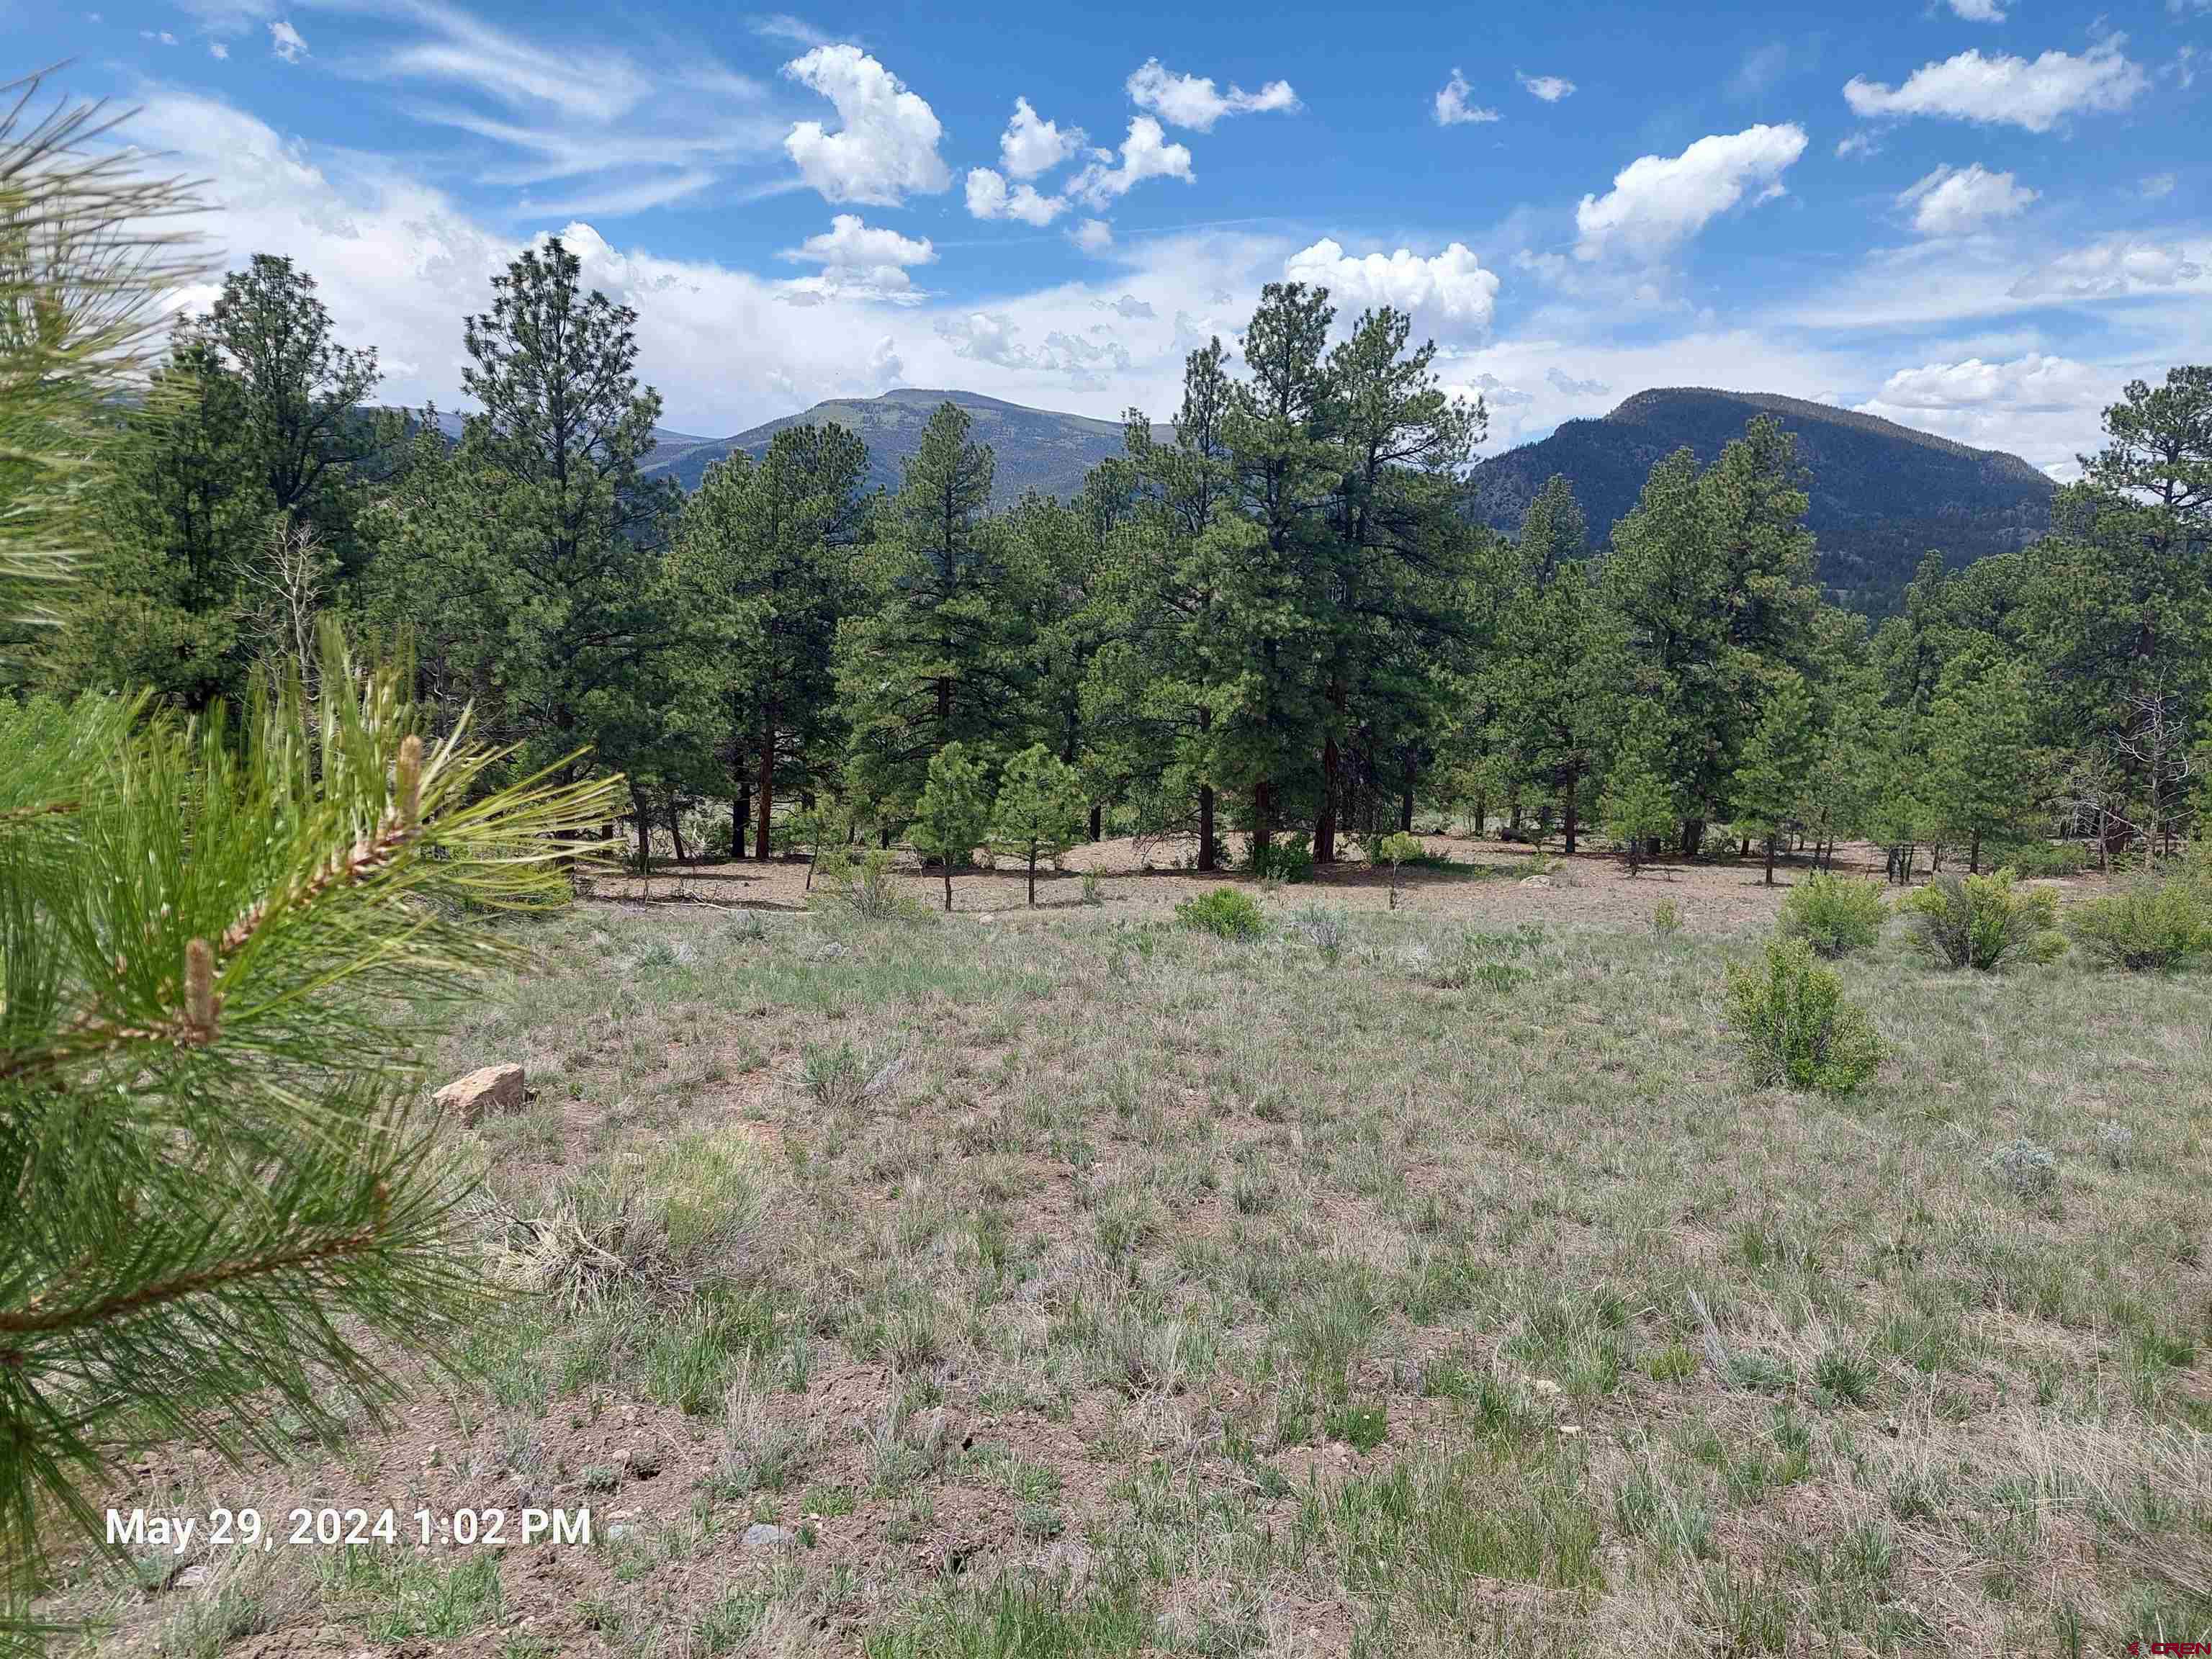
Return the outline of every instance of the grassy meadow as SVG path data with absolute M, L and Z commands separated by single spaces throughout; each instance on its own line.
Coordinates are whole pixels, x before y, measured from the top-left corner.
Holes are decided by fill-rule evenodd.
M 64 1610 L 113 1619 L 93 1650 L 206 1654 L 1073 1656 L 2094 1654 L 2212 1634 L 2212 1280 L 2203 1255 L 2212 975 L 2120 975 L 2069 958 L 1988 975 L 1929 966 L 1893 920 L 1875 950 L 1838 964 L 1889 1051 L 1871 1082 L 1844 1098 L 1753 1088 L 1722 1027 L 1724 967 L 1755 955 L 1778 899 L 1750 866 L 1626 880 L 1615 864 L 1578 859 L 1548 877 L 1412 871 L 1395 912 L 1374 878 L 1260 889 L 1266 935 L 1231 941 L 1175 925 L 1194 878 L 1052 883 L 1033 913 L 1003 877 L 985 909 L 884 921 L 726 903 L 589 904 L 530 933 L 530 966 L 469 1008 L 429 1083 L 500 1060 L 528 1067 L 528 1107 L 458 1132 L 487 1274 L 530 1288 L 477 1328 L 462 1381 L 428 1377 L 398 1425 L 240 1475 L 179 1446 L 144 1458 L 122 1504 L 591 1506 L 590 1548 L 280 1550 L 82 1566 Z

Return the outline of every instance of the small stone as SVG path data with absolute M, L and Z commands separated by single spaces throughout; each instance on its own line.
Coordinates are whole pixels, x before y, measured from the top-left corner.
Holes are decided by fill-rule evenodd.
M 1519 884 L 1525 888 L 1549 889 L 1554 885 L 1552 878 L 1543 875 L 1534 875 L 1522 879 Z
M 439 1106 L 459 1112 L 465 1123 L 473 1124 L 489 1112 L 519 1110 L 526 1103 L 525 1069 L 519 1064 L 503 1063 L 482 1067 L 437 1091 L 433 1098 Z
M 624 1454 L 629 1473 L 640 1479 L 651 1479 L 658 1475 L 663 1467 L 661 1455 L 658 1449 L 648 1446 L 628 1451 Z
M 204 1564 L 194 1564 L 185 1567 L 179 1571 L 173 1581 L 174 1586 L 179 1589 L 196 1588 L 204 1583 L 208 1577 L 209 1570 Z
M 1534 1392 L 1540 1398 L 1550 1399 L 1558 1396 L 1561 1392 L 1560 1385 L 1549 1379 L 1538 1379 L 1532 1384 Z
M 635 1524 L 628 1522 L 616 1522 L 609 1528 L 607 1535 L 611 1541 L 620 1541 L 637 1536 L 638 1528 Z
M 798 1541 L 796 1533 L 780 1526 L 769 1523 L 753 1523 L 747 1528 L 742 1537 L 743 1547 L 748 1549 L 790 1547 Z

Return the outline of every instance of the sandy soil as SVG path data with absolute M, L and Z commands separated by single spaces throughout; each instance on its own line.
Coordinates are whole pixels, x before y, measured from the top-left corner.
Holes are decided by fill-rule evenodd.
M 1540 921 L 1617 931 L 1643 929 L 1660 900 L 1673 899 L 1686 932 L 1727 935 L 1767 927 L 1787 888 L 1811 868 L 1808 860 L 1784 860 L 1770 888 L 1759 860 L 1653 863 L 1632 878 L 1617 855 L 1584 851 L 1570 859 L 1520 844 L 1462 836 L 1425 836 L 1431 854 L 1450 860 L 1452 869 L 1407 869 L 1400 876 L 1399 905 L 1416 913 L 1460 917 L 1486 927 Z M 1190 843 L 1156 842 L 1143 850 L 1123 837 L 1078 847 L 1063 858 L 1061 869 L 1038 872 L 1036 912 L 1048 915 L 1083 905 L 1083 875 L 1099 877 L 1099 902 L 1113 914 L 1136 918 L 1163 915 L 1194 895 L 1224 884 L 1259 889 L 1285 907 L 1319 902 L 1367 910 L 1389 907 L 1390 877 L 1354 855 L 1307 883 L 1269 889 L 1234 871 L 1201 873 L 1178 866 L 1194 853 Z M 793 911 L 806 908 L 807 864 L 793 860 L 659 866 L 649 882 L 629 876 L 593 882 L 592 896 L 616 902 L 699 902 L 742 908 Z M 1020 921 L 1028 913 L 1024 872 L 1002 861 L 996 869 L 962 872 L 953 880 L 953 911 L 999 922 Z M 915 899 L 936 911 L 944 906 L 942 878 L 902 854 L 901 880 Z M 1884 872 L 1881 850 L 1863 843 L 1846 843 L 1835 857 L 1838 872 L 1878 878 Z M 2046 883 L 2064 893 L 2097 884 L 2087 878 Z

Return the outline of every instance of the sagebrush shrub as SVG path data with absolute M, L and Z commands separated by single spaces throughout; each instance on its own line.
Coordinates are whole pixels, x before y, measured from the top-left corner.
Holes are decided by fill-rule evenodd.
M 1340 958 L 1348 934 L 1342 912 L 1317 906 L 1310 906 L 1298 912 L 1291 920 L 1291 931 L 1310 941 L 1329 965 L 1334 965 Z
M 2056 896 L 2046 890 L 2017 889 L 2009 870 L 1987 876 L 1946 874 L 1911 895 L 1902 907 L 1912 916 L 1920 941 L 1936 960 L 1948 966 L 1990 971 L 2013 961 L 2048 961 L 2063 951 L 2066 941 L 2054 931 L 2057 912 Z
M 1681 928 L 1681 917 L 1679 905 L 1673 897 L 1663 897 L 1655 904 L 1651 917 L 1651 927 L 1655 936 L 1668 939 L 1676 935 Z
M 2118 891 L 2075 905 L 2067 917 L 2075 939 L 2101 963 L 2133 971 L 2173 969 L 2212 950 L 2212 890 L 2185 876 L 2136 882 Z
M 1991 1176 L 2016 1195 L 2024 1198 L 2039 1197 L 2051 1191 L 2057 1182 L 2055 1157 L 2050 1150 L 2022 1136 L 1991 1152 L 1986 1162 Z
M 900 889 L 893 872 L 893 855 L 884 849 L 868 849 L 856 863 L 843 848 L 824 850 L 817 876 L 828 897 L 858 918 L 872 921 L 914 918 L 923 913 L 920 903 Z
M 1816 954 L 1831 960 L 1875 945 L 1888 912 L 1881 884 L 1873 880 L 1844 877 L 1816 871 L 1792 888 L 1780 908 L 1778 925 L 1782 936 L 1805 939 Z
M 1744 1053 L 1754 1081 L 1763 1087 L 1783 1082 L 1795 1088 L 1842 1093 L 1856 1089 L 1879 1065 L 1885 1049 L 1867 1013 L 1845 1000 L 1840 977 L 1817 962 L 1804 939 L 1778 939 L 1767 945 L 1762 963 L 1754 968 L 1728 967 L 1726 998 L 1726 1024 Z
M 1177 921 L 1183 927 L 1230 939 L 1253 939 L 1265 931 L 1265 920 L 1259 904 L 1247 894 L 1223 886 L 1181 902 L 1176 908 Z

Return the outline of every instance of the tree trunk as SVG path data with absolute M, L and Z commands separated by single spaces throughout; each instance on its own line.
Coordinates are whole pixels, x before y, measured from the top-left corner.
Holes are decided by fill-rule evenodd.
M 1981 842 L 1981 831 L 1978 826 L 1971 834 L 1969 873 L 1978 873 L 1978 858 Z
M 1314 851 L 1316 865 L 1328 865 L 1335 862 L 1335 831 L 1340 758 L 1334 736 L 1326 737 L 1322 757 L 1322 796 L 1316 823 Z
M 1563 821 L 1565 856 L 1572 857 L 1577 849 L 1579 768 L 1570 768 L 1566 781 L 1563 807 L 1564 816 Z
M 1685 857 L 1695 858 L 1700 850 L 1705 823 L 1703 819 L 1692 817 L 1684 820 L 1681 841 L 1681 849 Z
M 765 861 L 770 857 L 775 749 L 775 708 L 771 703 L 763 723 L 763 740 L 759 759 L 756 801 L 756 859 Z
M 1255 784 L 1253 793 L 1254 827 L 1252 836 L 1252 854 L 1255 865 L 1268 851 L 1271 845 L 1271 820 L 1272 803 L 1270 785 L 1263 779 Z
M 1770 834 L 1765 841 L 1765 860 L 1764 884 L 1772 887 L 1777 850 L 1778 837 Z
M 891 833 L 889 824 L 879 825 L 879 849 L 890 850 L 891 838 Z
M 1200 871 L 1211 872 L 1217 868 L 1215 827 L 1216 799 L 1214 791 L 1211 785 L 1201 785 L 1199 793 L 1199 845 L 1197 867 Z
M 944 908 L 948 913 L 951 912 L 953 900 L 951 860 L 948 854 L 941 860 L 944 890 Z
M 1475 799 L 1473 817 L 1474 836 L 1479 841 L 1484 836 L 1486 822 L 1486 798 L 1480 795 Z
M 1103 805 L 1095 804 L 1091 807 L 1089 823 L 1089 840 L 1095 844 L 1102 839 L 1103 822 Z
M 1029 907 L 1034 908 L 1036 900 L 1036 855 L 1033 846 L 1028 860 L 1027 878 Z
M 686 856 L 682 834 L 680 798 L 678 792 L 672 788 L 668 799 L 668 818 L 672 834 L 675 860 L 679 864 L 685 861 Z
M 749 802 L 749 786 L 741 783 L 736 793 L 732 794 L 731 806 L 731 857 L 736 860 L 742 860 L 744 856 L 746 826 Z
M 1413 830 L 1415 804 L 1416 762 L 1409 755 L 1405 763 L 1400 801 L 1399 828 L 1401 833 L 1411 833 Z

